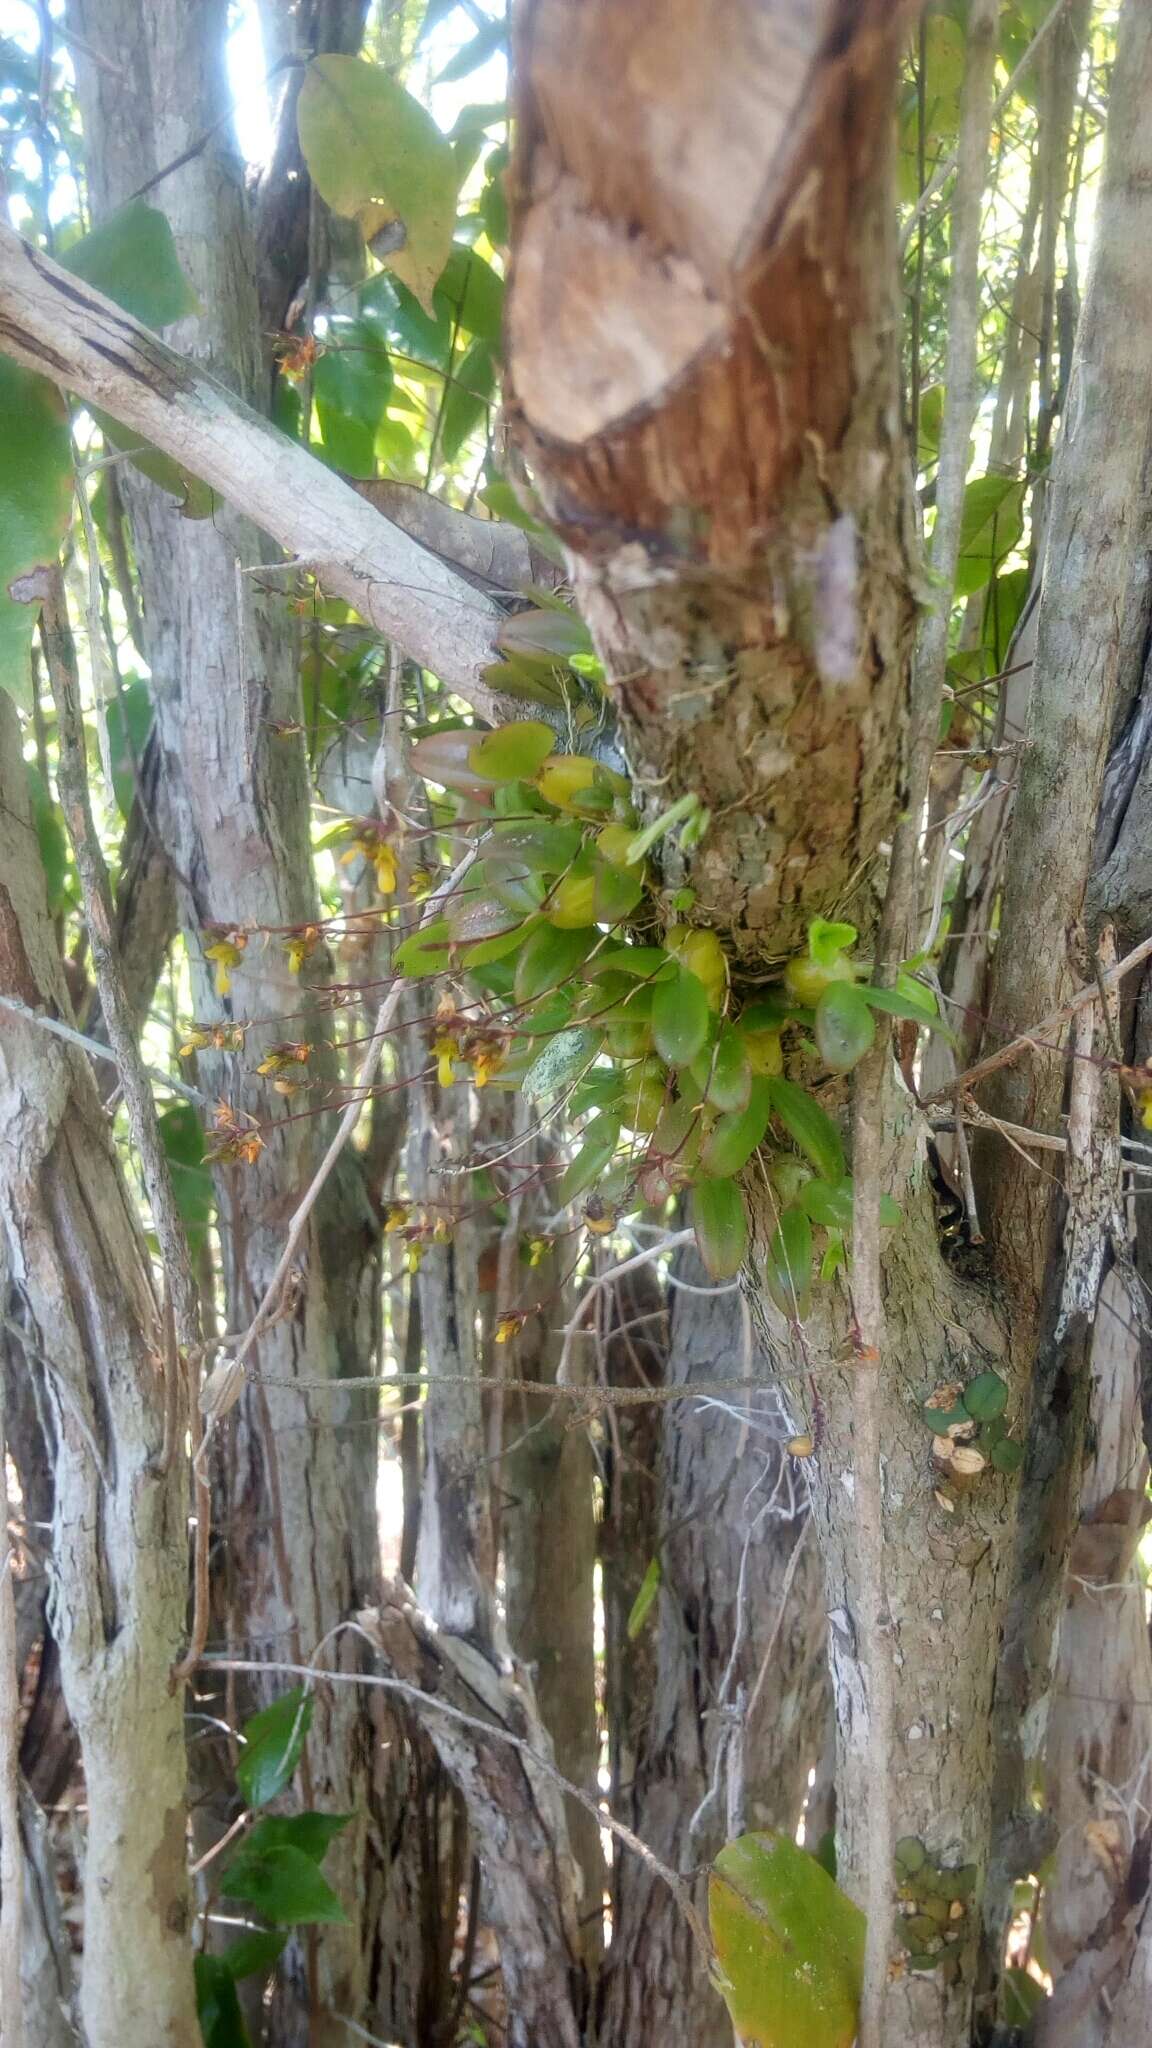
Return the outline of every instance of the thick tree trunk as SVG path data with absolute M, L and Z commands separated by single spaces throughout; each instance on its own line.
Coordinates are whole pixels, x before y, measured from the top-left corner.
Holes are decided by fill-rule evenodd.
M 826 1620 L 819 1553 L 809 1534 L 806 1475 L 782 1447 L 790 1433 L 748 1335 L 749 1400 L 680 1400 L 663 1406 L 662 1482 L 661 1591 L 645 1627 L 656 1635 L 656 1672 L 650 1724 L 642 1730 L 632 1816 L 638 1834 L 672 1867 L 691 1874 L 743 1829 L 778 1827 L 794 1834 L 822 1743 L 826 1710 Z M 646 1866 L 627 1856 L 620 1867 L 599 2038 L 607 2048 L 624 2048 L 649 2037 L 669 2048 L 730 2048 L 732 2029 L 724 2004 L 706 1975 L 675 1901 Z M 736 1377 L 732 1364 L 745 1353 L 745 1313 L 737 1293 L 715 1294 L 695 1256 L 680 1262 L 673 1294 L 668 1384 Z M 650 1558 L 634 1554 L 631 1560 L 636 1591 Z
M 30 1023 L 8 1015 L 0 1041 L 0 1189 L 6 1294 L 14 1292 L 32 1341 L 28 1368 L 43 1378 L 44 1403 L 55 1432 L 54 1611 L 69 1709 L 80 1734 L 88 1802 L 82 2014 L 89 2048 L 121 2048 L 129 2040 L 199 2048 L 192 1980 L 185 1842 L 183 1712 L 168 1678 L 183 1635 L 186 1573 L 186 1497 L 182 1460 L 160 1469 L 165 1403 L 159 1320 L 138 1222 L 117 1165 L 90 1071 L 81 1057 Z M 68 1017 L 69 1005 L 34 846 L 18 731 L 10 699 L 0 699 L 0 990 L 52 1015 Z M 132 1967 L 125 1966 L 124 1926 L 133 1928 Z

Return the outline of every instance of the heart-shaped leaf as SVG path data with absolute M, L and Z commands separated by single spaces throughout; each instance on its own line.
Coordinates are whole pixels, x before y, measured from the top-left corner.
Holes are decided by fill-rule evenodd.
M 301 1756 L 314 1712 L 314 1697 L 298 1686 L 249 1719 L 244 1726 L 244 1745 L 236 1769 L 238 1785 L 249 1806 L 255 1807 L 273 1800 L 289 1783 Z

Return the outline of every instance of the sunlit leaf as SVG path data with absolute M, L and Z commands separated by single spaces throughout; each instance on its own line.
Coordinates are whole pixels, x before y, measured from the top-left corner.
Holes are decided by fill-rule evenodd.
M 531 778 L 557 745 L 556 735 L 551 727 L 539 721 L 526 720 L 513 722 L 474 739 L 467 755 L 468 764 L 477 781 L 496 783 Z
M 341 471 L 358 478 L 372 478 L 376 469 L 376 433 L 387 411 L 393 383 L 392 362 L 378 335 L 364 322 L 340 320 L 333 323 L 332 344 L 319 356 L 312 373 L 313 398 L 326 453 Z
M 627 1619 L 626 1630 L 629 1641 L 635 1640 L 641 1632 L 655 1604 L 662 1581 L 662 1569 L 659 1557 L 654 1557 L 649 1563 Z
M 314 1711 L 314 1699 L 298 1686 L 244 1723 L 244 1744 L 236 1768 L 237 1783 L 247 1803 L 254 1807 L 267 1803 L 278 1796 L 290 1781 L 302 1754 Z
M 1014 549 L 1023 534 L 1024 481 L 996 474 L 970 480 L 965 490 L 954 595 L 968 596 L 982 589 L 995 573 L 999 562 Z
M 0 539 L 0 685 L 26 707 L 32 702 L 29 652 L 38 606 L 14 602 L 9 593 L 12 581 L 56 560 L 68 525 L 72 490 L 72 458 L 66 406 L 54 383 L 0 356 Z
M 426 109 L 386 70 L 353 57 L 327 53 L 308 63 L 296 111 L 301 149 L 318 191 L 335 213 L 357 219 L 367 242 L 381 248 L 381 260 L 408 285 L 421 305 L 431 313 L 433 288 L 449 255 L 455 223 L 458 174 L 452 147 Z M 403 233 L 402 246 L 384 250 L 381 236 L 386 228 Z
M 785 1834 L 745 1834 L 720 1851 L 709 1882 L 710 1926 L 720 1968 L 720 1984 L 742 2048 L 850 2048 L 855 2036 L 862 1979 L 865 1930 L 864 1915 L 838 1888 L 821 1864 Z

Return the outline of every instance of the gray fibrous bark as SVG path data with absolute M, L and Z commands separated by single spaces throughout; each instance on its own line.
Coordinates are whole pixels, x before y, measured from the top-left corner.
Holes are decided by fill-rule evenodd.
M 177 905 L 189 952 L 196 1020 L 258 1020 L 239 1055 L 201 1054 L 200 1084 L 262 1127 L 266 1144 L 254 1165 L 224 1164 L 216 1175 L 229 1327 L 245 1328 L 279 1258 L 284 1220 L 313 1171 L 324 1135 L 322 1117 L 273 1117 L 276 1098 L 253 1070 L 268 1046 L 288 1035 L 315 1044 L 309 1070 L 324 1089 L 336 1078 L 328 1023 L 309 987 L 325 954 L 292 975 L 284 937 L 316 921 L 307 771 L 299 735 L 296 635 L 285 601 L 259 591 L 262 544 L 254 528 L 220 508 L 209 521 L 189 521 L 149 482 L 124 478 L 140 582 L 160 766 L 155 804 L 177 876 Z M 376 1566 L 373 1429 L 362 1400 L 340 1396 L 340 1376 L 369 1368 L 375 1222 L 350 1156 L 319 1204 L 295 1294 L 259 1341 L 255 1378 L 229 1425 L 217 1472 L 216 1504 L 222 1535 L 214 1623 L 236 1647 L 306 1658 L 369 1594 Z M 211 128 L 228 95 L 223 73 L 226 7 L 144 6 L 125 0 L 114 8 L 75 6 L 76 27 L 112 69 L 77 58 L 95 211 L 104 215 Z M 370 1891 L 373 1716 L 347 1688 L 321 1702 L 301 1770 L 301 1803 L 354 1816 L 328 1853 L 328 1875 L 350 1909 L 349 1925 L 310 1932 L 279 1970 L 273 2017 L 277 2043 L 343 2038 L 342 2017 L 361 2017 L 374 1930 L 361 1924 L 353 1903 Z M 160 195 L 203 311 L 182 326 L 177 340 L 249 401 L 258 403 L 264 377 L 253 249 L 239 161 L 219 132 L 164 182 Z M 253 934 L 228 997 L 218 994 L 204 950 L 232 928 Z M 319 1397 L 292 1389 L 297 1377 L 331 1385 Z M 262 1697 L 284 1689 L 271 1678 Z
M 660 1407 L 660 1524 L 654 1533 L 662 1586 L 645 1630 L 655 1635 L 655 1669 L 646 1725 L 641 1725 L 629 1821 L 662 1859 L 689 1875 L 707 1865 L 724 1842 L 747 1829 L 778 1828 L 794 1835 L 803 1808 L 807 1779 L 822 1746 L 827 1705 L 826 1621 L 819 1550 L 809 1531 L 807 1487 L 803 1465 L 783 1450 L 792 1433 L 746 1326 L 746 1311 L 735 1293 L 713 1293 L 697 1257 L 683 1258 L 673 1279 L 667 1385 L 736 1377 L 735 1363 L 744 1355 L 750 1384 L 749 1396 L 675 1401 Z M 649 1869 L 626 1852 L 618 1869 L 613 1940 L 609 1953 L 598 2038 L 609 2048 L 653 2037 L 669 2048 L 729 2048 L 733 2031 L 722 2000 L 706 1975 L 676 1904 Z M 626 1468 L 619 1477 L 622 1491 L 643 1485 L 645 1474 Z M 633 1551 L 634 1593 L 651 1558 Z
M 86 1947 L 80 2006 L 89 2048 L 120 2048 L 130 2039 L 197 2048 L 185 1862 L 183 1705 L 168 1683 L 183 1632 L 186 1573 L 186 1487 L 181 1459 L 160 1467 L 166 1402 L 160 1323 L 138 1220 L 117 1164 L 92 1077 L 82 1057 L 32 1024 L 10 1016 L 0 1040 L 0 1197 L 9 1296 L 15 1298 L 55 1433 L 54 1616 L 68 1705 L 80 1736 L 87 1788 Z M 14 713 L 6 697 L 0 703 L 0 987 L 33 1007 L 67 1018 L 69 1005 L 35 848 Z M 133 1927 L 133 1966 L 126 1969 L 121 1937 L 125 1923 Z

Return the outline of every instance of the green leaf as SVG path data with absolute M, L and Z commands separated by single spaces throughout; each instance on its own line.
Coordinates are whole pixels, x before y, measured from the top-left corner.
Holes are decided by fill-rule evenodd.
M 739 1273 L 746 1252 L 749 1230 L 746 1204 L 741 1191 L 733 1179 L 701 1179 L 694 1184 L 692 1192 L 692 1221 L 700 1254 L 710 1278 L 718 1282 L 732 1279 Z
M 854 925 L 844 922 L 829 922 L 819 917 L 810 921 L 808 928 L 808 948 L 811 959 L 825 968 L 833 967 L 841 954 L 855 945 L 859 933 Z
M 217 502 L 216 495 L 211 488 L 169 456 L 95 406 L 90 405 L 88 409 L 108 449 L 127 455 L 135 469 L 179 501 L 183 516 L 192 519 L 202 519 L 210 516 Z
M 167 216 L 140 198 L 129 202 L 73 244 L 59 259 L 62 267 L 91 285 L 148 327 L 160 329 L 201 310 L 200 302 L 181 268 Z
M 514 986 L 515 1001 L 521 1005 L 531 1002 L 548 991 L 561 988 L 588 955 L 596 936 L 594 927 L 564 931 L 546 923 L 534 931 L 526 941 L 517 959 Z
M 853 1182 L 847 1177 L 834 1186 L 818 1178 L 807 1181 L 798 1192 L 799 1205 L 814 1224 L 821 1228 L 847 1233 L 852 1229 L 853 1201 Z
M 55 917 L 67 904 L 68 844 L 60 812 L 34 763 L 26 761 L 25 766 L 33 818 L 47 890 L 49 911 Z
M 236 1768 L 238 1785 L 249 1806 L 256 1807 L 267 1803 L 279 1795 L 289 1783 L 301 1756 L 314 1712 L 314 1696 L 297 1687 L 249 1719 L 244 1726 L 245 1744 Z
M 765 1271 L 765 1281 L 773 1301 L 791 1321 L 799 1321 L 807 1314 L 811 1301 L 813 1244 L 811 1224 L 808 1217 L 801 1208 L 794 1206 L 783 1210 L 770 1242 Z
M 628 1616 L 626 1628 L 628 1638 L 631 1642 L 638 1637 L 655 1603 L 662 1581 L 662 1566 L 658 1555 L 650 1561 Z
M 749 1101 L 744 1109 L 723 1114 L 717 1120 L 704 1142 L 701 1154 L 701 1167 L 707 1175 L 722 1179 L 730 1177 L 740 1171 L 763 1140 L 771 1113 L 771 1102 L 767 1080 L 758 1077 L 750 1082 Z
M 509 238 L 509 221 L 505 177 L 510 159 L 508 147 L 502 144 L 492 151 L 487 160 L 487 180 L 480 201 L 480 213 L 493 248 L 501 249 L 507 245 Z
M 196 2003 L 203 2048 L 250 2048 L 250 2038 L 245 2026 L 233 1976 L 225 1958 L 202 1954 L 194 1957 L 194 1974 Z
M 1007 1406 L 1009 1395 L 1008 1384 L 995 1372 L 987 1372 L 977 1377 L 965 1387 L 961 1398 L 967 1414 L 975 1420 L 982 1422 L 992 1421 L 1003 1414 Z
M 690 1066 L 707 1042 L 711 1019 L 707 990 L 701 980 L 689 969 L 678 964 L 674 975 L 656 984 L 652 1009 L 652 1028 L 656 1048 L 668 1063 L 675 1066 Z
M 408 978 L 417 979 L 445 972 L 450 964 L 449 929 L 446 919 L 442 917 L 430 921 L 402 941 L 392 956 L 392 969 Z
M 436 304 L 444 303 L 448 307 L 452 323 L 496 349 L 500 347 L 502 336 L 504 295 L 504 281 L 484 258 L 461 243 L 454 243 L 434 295 Z
M 921 471 L 928 469 L 937 461 L 939 454 L 939 444 L 943 413 L 944 387 L 942 383 L 936 383 L 923 391 L 920 400 L 918 466 Z
M 774 1076 L 769 1081 L 773 1111 L 824 1180 L 836 1183 L 844 1178 L 846 1169 L 841 1139 L 834 1123 L 812 1097 L 794 1083 Z
M 863 1914 L 838 1888 L 820 1864 L 785 1834 L 744 1835 L 724 1848 L 715 1861 L 709 1887 L 710 1926 L 720 1968 L 720 1984 L 739 2039 L 749 2048 L 850 2048 L 856 2033 L 863 1969 L 865 1923 Z
M 244 1845 L 246 1852 L 261 1853 L 268 1849 L 290 1846 L 297 1849 L 317 1863 L 322 1862 L 330 1844 L 348 1825 L 353 1817 L 349 1814 L 330 1814 L 312 1810 L 307 1810 L 291 1816 L 265 1816 L 255 1824 L 246 1837 Z
M 823 1059 L 836 1072 L 847 1072 L 858 1063 L 874 1042 L 875 1028 L 870 1008 L 856 985 L 835 980 L 825 988 L 816 1005 L 814 1031 L 817 1044 Z
M 556 1191 L 557 1207 L 565 1207 L 602 1176 L 616 1152 L 620 1131 L 620 1116 L 606 1109 L 586 1126 L 580 1148 L 563 1174 Z
M 376 433 L 387 412 L 393 385 L 392 362 L 376 331 L 366 323 L 340 320 L 333 322 L 333 345 L 318 357 L 312 373 L 313 398 L 326 454 L 343 473 L 363 479 L 376 474 Z
M 522 1086 L 524 1097 L 531 1101 L 561 1094 L 584 1073 L 596 1057 L 603 1042 L 602 1033 L 586 1028 L 561 1031 L 547 1044 L 525 1076 Z
M 674 964 L 663 948 L 639 946 L 608 947 L 596 956 L 594 961 L 589 964 L 588 974 L 597 978 L 605 974 L 621 973 L 645 980 L 659 978 L 670 979 Z
M 592 644 L 587 629 L 577 615 L 571 611 L 539 608 L 515 613 L 503 623 L 497 638 L 497 646 L 508 652 L 538 653 L 565 660 L 576 654 L 591 652 Z
M 274 1925 L 345 1924 L 348 1917 L 335 1894 L 312 1857 L 296 1846 L 285 1844 L 254 1852 L 245 1846 L 230 1862 L 219 1884 L 223 1896 L 247 1900 Z
M 720 1025 L 714 1046 L 702 1052 L 692 1066 L 692 1076 L 708 1102 L 725 1111 L 741 1111 L 747 1107 L 752 1093 L 752 1068 L 743 1038 L 732 1026 L 725 1022 Z
M 180 1102 L 165 1110 L 158 1116 L 158 1128 L 171 1173 L 174 1197 L 188 1236 L 190 1252 L 195 1263 L 202 1249 L 215 1204 L 215 1194 L 211 1172 L 204 1162 L 204 1133 L 199 1117 L 191 1104 Z
M 124 820 L 129 816 L 136 790 L 135 764 L 141 761 L 152 722 L 151 696 L 146 682 L 138 676 L 125 678 L 107 705 L 106 716 L 112 765 L 113 789 L 117 805 Z
M 1000 1474 L 1011 1475 L 1019 1470 L 1024 1460 L 1024 1447 L 1020 1442 L 1005 1436 L 992 1444 L 989 1454 L 991 1464 Z
M 0 356 L 0 524 L 0 683 L 25 709 L 31 706 L 30 647 L 38 606 L 13 601 L 9 588 L 14 579 L 56 562 L 69 522 L 72 492 L 72 456 L 67 410 L 59 391 L 48 380 Z
M 1014 549 L 1022 535 L 1025 486 L 1023 481 L 995 474 L 971 480 L 965 489 L 954 596 L 963 598 L 981 590 L 992 578 L 1000 561 Z
M 453 462 L 469 437 L 485 417 L 495 394 L 496 378 L 496 359 L 492 343 L 476 338 L 454 366 L 444 399 L 440 422 L 439 451 L 445 461 Z
M 306 70 L 297 108 L 299 143 L 316 188 L 335 213 L 355 218 L 370 245 L 388 228 L 402 229 L 403 245 L 381 254 L 381 259 L 411 290 L 422 307 L 432 312 L 432 292 L 452 248 L 457 198 L 457 169 L 453 149 L 428 112 L 386 70 L 353 57 L 329 54 L 313 58 Z
M 243 1935 L 226 1950 L 220 1960 L 235 1982 L 256 1974 L 268 1976 L 287 1943 L 287 1934 L 278 1931 L 253 1929 Z
M 468 764 L 478 782 L 495 783 L 530 779 L 557 745 L 556 735 L 552 727 L 540 721 L 526 720 L 512 722 L 473 741 L 468 751 Z
M 915 984 L 923 993 L 923 1001 L 910 994 L 907 989 L 879 989 L 864 985 L 857 985 L 855 991 L 870 1008 L 895 1017 L 910 1020 L 945 1037 L 952 1036 L 941 1022 L 935 1009 L 933 993 L 921 984 Z

